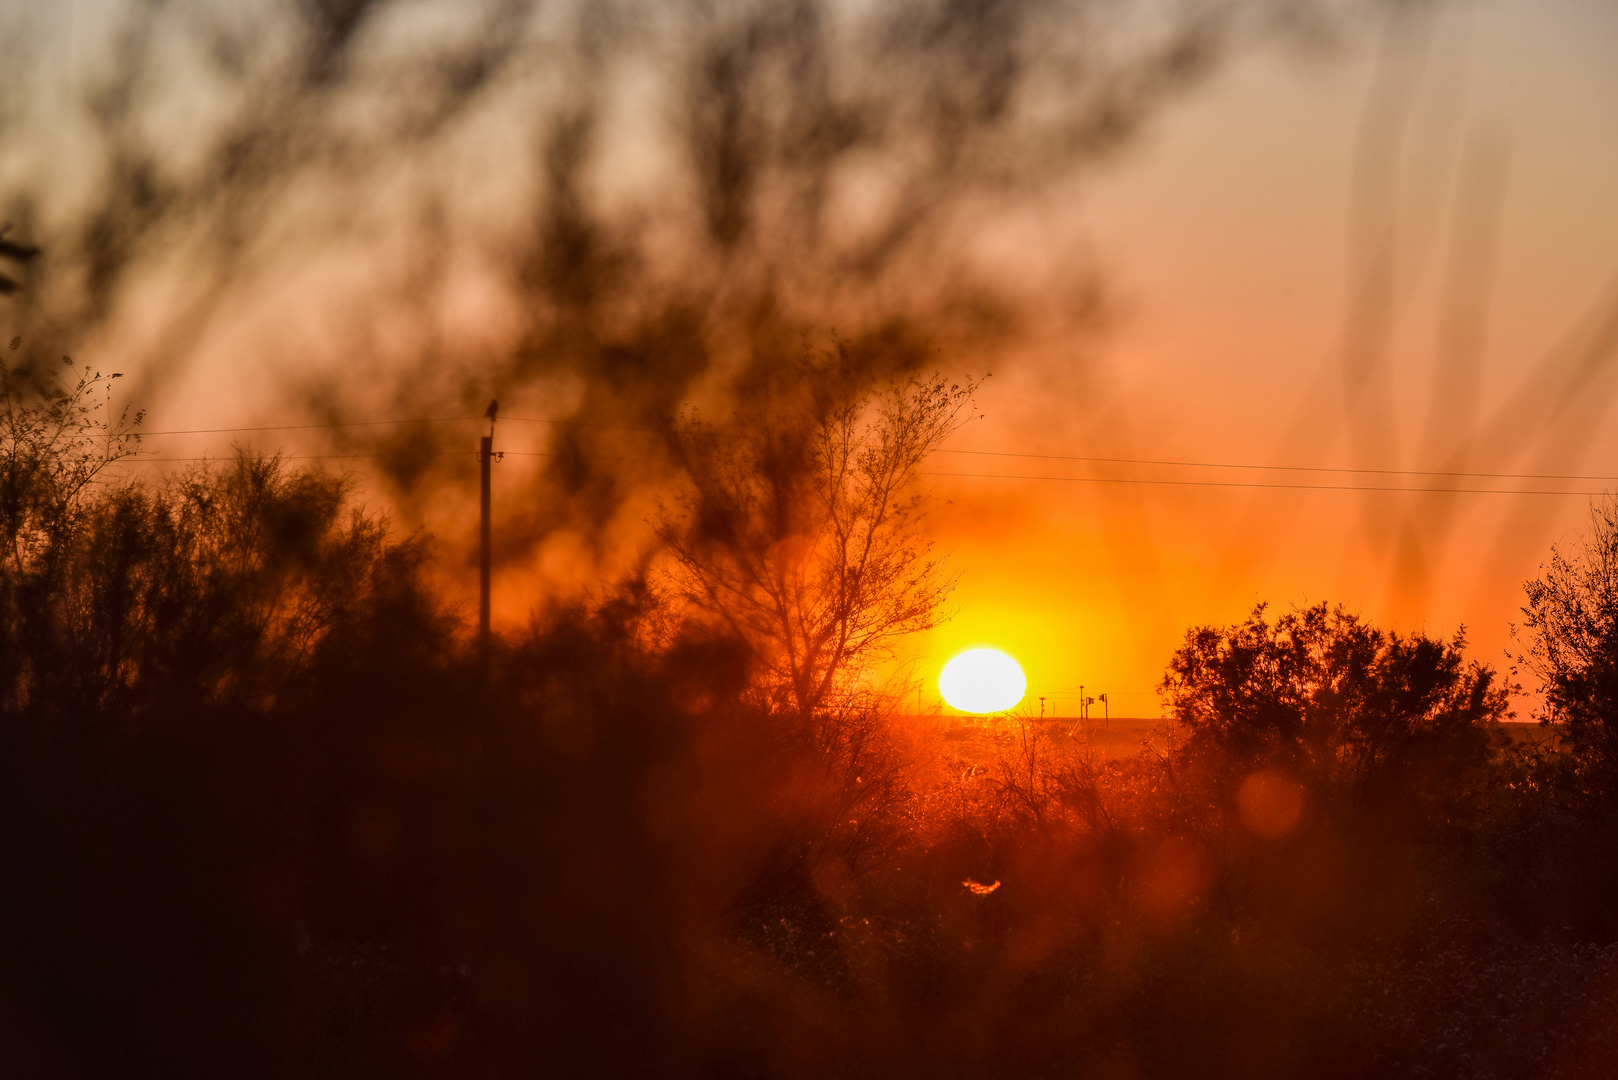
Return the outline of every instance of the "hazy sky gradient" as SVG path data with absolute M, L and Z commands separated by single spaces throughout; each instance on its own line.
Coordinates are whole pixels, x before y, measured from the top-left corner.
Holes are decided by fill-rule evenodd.
M 1379 73 L 1377 49 L 1311 62 L 1269 52 L 1252 52 L 1165 114 L 1123 160 L 1071 193 L 1093 259 L 1104 269 L 1115 316 L 1102 340 L 1061 348 L 992 383 L 983 400 L 990 418 L 961 434 L 957 447 L 1202 462 L 1414 469 L 1449 469 L 1450 446 L 1429 436 L 1435 400 L 1452 400 L 1454 387 L 1434 386 L 1459 267 L 1477 269 L 1485 252 L 1455 242 L 1478 226 L 1456 224 L 1465 155 L 1502 171 L 1494 260 L 1482 319 L 1479 418 L 1501 412 L 1510 435 L 1472 451 L 1467 469 L 1618 475 L 1618 443 L 1606 414 L 1550 423 L 1524 399 L 1522 384 L 1614 301 L 1618 220 L 1618 13 L 1596 2 L 1452 5 L 1437 19 L 1424 49 L 1396 44 Z M 1252 604 L 1340 600 L 1375 619 L 1448 637 L 1464 622 L 1476 656 L 1500 663 L 1525 577 L 1584 520 L 1586 498 L 1396 495 L 984 480 L 948 483 L 957 504 L 951 543 L 964 574 L 960 615 L 936 635 L 931 654 L 996 640 L 1027 661 L 1032 694 L 1049 693 L 1065 714 L 1080 684 L 1114 694 L 1114 714 L 1156 714 L 1155 686 L 1168 653 L 1190 622 L 1238 620 Z M 1339 376 L 1350 309 L 1355 181 L 1375 88 L 1396 80 L 1400 64 L 1409 73 L 1408 123 L 1393 170 L 1397 281 L 1386 362 L 1392 438 L 1376 438 L 1377 458 L 1358 457 L 1347 431 L 1375 419 L 1351 416 Z M 1136 467 L 1025 459 L 952 457 L 947 470 L 1272 483 L 1439 485 L 1446 479 Z M 1410 552 L 1413 535 L 1422 566 L 1412 574 Z M 1456 486 L 1535 486 L 1474 480 Z M 1617 484 L 1568 483 L 1592 491 Z
M 612 83 L 582 198 L 616 221 L 630 221 L 654 291 L 706 280 L 717 308 L 776 274 L 794 318 L 840 325 L 898 310 L 952 316 L 983 282 L 1028 301 L 1014 345 L 974 348 L 950 326 L 940 331 L 940 360 L 959 373 L 994 372 L 954 450 L 1241 464 L 1618 475 L 1618 441 L 1608 417 L 1616 358 L 1598 339 L 1613 310 L 1618 245 L 1618 12 L 1596 0 L 1492 0 L 1404 16 L 1395 33 L 1365 26 L 1335 47 L 1243 39 L 1194 79 L 1174 73 L 1135 92 L 1143 121 L 1116 142 L 1019 186 L 1018 163 L 1041 164 L 1036 138 L 975 144 L 972 168 L 1013 173 L 993 188 L 947 188 L 927 229 L 868 280 L 828 271 L 894 208 L 909 154 L 905 124 L 838 165 L 819 246 L 799 259 L 783 226 L 755 263 L 684 263 L 696 233 L 669 205 L 688 199 L 661 116 L 669 97 L 657 25 L 608 28 L 626 44 Z M 242 270 L 220 287 L 190 259 L 183 230 L 78 352 L 108 366 L 155 355 L 197 294 L 211 297 L 177 361 L 135 370 L 154 431 L 290 422 L 323 412 L 322 386 L 354 417 L 462 412 L 498 392 L 506 417 L 564 417 L 598 408 L 587 368 L 499 366 L 539 341 L 501 277 L 514 211 L 545 178 L 521 122 L 569 96 L 588 63 L 552 48 L 572 6 L 532 27 L 539 57 L 443 138 L 274 194 L 255 209 Z M 1031 692 L 1071 712 L 1079 684 L 1113 695 L 1115 714 L 1156 714 L 1155 682 L 1188 624 L 1237 620 L 1254 604 L 1339 600 L 1377 620 L 1447 636 L 1465 622 L 1477 657 L 1499 662 L 1524 579 L 1583 518 L 1586 498 L 1267 490 L 938 477 L 940 541 L 962 576 L 955 617 L 907 658 L 927 697 L 942 661 L 966 645 L 997 644 L 1025 661 Z M 80 104 L 107 70 L 116 0 L 78 0 L 6 12 L 34 28 L 31 83 L 7 85 L 13 141 L 0 150 L 0 188 L 30 183 L 47 192 L 42 230 L 97 184 Z M 632 561 L 656 507 L 656 486 L 632 488 L 593 533 L 548 520 L 541 458 L 502 462 L 499 531 L 545 537 L 506 560 L 496 616 L 521 621 L 538 590 Z M 411 119 L 409 84 L 389 82 L 386 65 L 457 36 L 452 12 L 498 12 L 491 4 L 419 5 L 356 53 L 376 66 L 322 121 L 363 151 L 372 132 Z M 146 121 L 160 157 L 179 174 L 238 100 L 160 33 L 161 107 Z M 936 472 L 1313 484 L 1444 485 L 1442 478 L 1242 471 L 942 454 Z M 297 45 L 276 35 L 275 2 L 175 5 L 176 18 L 229 25 L 248 45 L 243 71 L 269 70 Z M 456 544 L 468 540 L 468 492 L 449 479 L 406 513 Z M 722 402 L 733 365 L 722 332 L 688 398 Z M 154 457 L 229 452 L 230 434 L 150 438 Z M 309 452 L 353 450 L 307 432 L 236 433 L 237 441 Z M 499 430 L 507 449 L 553 450 L 558 429 L 510 422 Z M 862 77 L 907 108 L 880 62 Z M 822 5 L 854 27 L 867 5 Z M 640 453 L 630 440 L 601 439 L 622 458 Z

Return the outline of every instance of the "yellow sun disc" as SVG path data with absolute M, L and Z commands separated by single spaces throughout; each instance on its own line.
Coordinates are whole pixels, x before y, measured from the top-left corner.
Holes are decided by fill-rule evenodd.
M 945 665 L 939 679 L 939 688 L 945 702 L 962 712 L 983 713 L 999 712 L 1011 709 L 1023 698 L 1026 690 L 1026 679 L 1020 667 L 1014 659 L 999 650 L 978 647 L 959 654 Z

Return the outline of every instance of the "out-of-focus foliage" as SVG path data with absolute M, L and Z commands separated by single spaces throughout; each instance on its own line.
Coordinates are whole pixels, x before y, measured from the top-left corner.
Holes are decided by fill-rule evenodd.
M 1076 238 L 1059 240 L 1046 281 L 1008 275 L 972 253 L 984 228 L 1067 197 L 1071 179 L 1116 151 L 1238 49 L 1278 43 L 1315 50 L 1358 33 L 1380 0 L 1049 0 L 836 2 L 832 0 L 355 0 L 157 3 L 109 0 L 94 19 L 31 17 L 30 5 L 0 12 L 8 77 L 0 108 L 0 219 L 44 252 L 17 277 L 16 332 L 50 353 L 117 342 L 121 362 L 155 392 L 219 362 L 220 340 L 272 341 L 263 362 L 285 365 L 288 403 L 321 419 L 480 412 L 491 396 L 560 421 L 517 544 L 569 526 L 596 540 L 645 481 L 684 404 L 739 393 L 797 354 L 804 335 L 835 324 L 856 344 L 909 341 L 912 362 L 938 347 L 981 371 L 1000 350 L 1055 320 L 1082 331 L 1097 325 L 1098 277 Z M 348 429 L 341 437 L 369 444 L 403 494 L 432 495 L 449 475 L 442 452 L 457 432 L 417 427 Z M 651 433 L 635 454 L 624 454 L 624 427 Z M 892 372 L 876 363 L 851 373 L 877 383 Z M 57 63 L 68 52 L 98 62 Z

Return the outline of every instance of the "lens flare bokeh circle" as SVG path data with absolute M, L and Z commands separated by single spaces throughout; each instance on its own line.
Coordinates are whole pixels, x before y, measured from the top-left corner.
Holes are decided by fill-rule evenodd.
M 988 648 L 975 648 L 957 655 L 944 666 L 939 679 L 939 689 L 945 701 L 957 710 L 973 713 L 991 713 L 1009 710 L 1021 701 L 1026 691 L 1026 679 L 1020 667 L 1014 659 L 999 650 Z

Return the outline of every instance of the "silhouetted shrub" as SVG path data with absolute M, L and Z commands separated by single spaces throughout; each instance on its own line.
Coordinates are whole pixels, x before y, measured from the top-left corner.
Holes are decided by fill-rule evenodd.
M 1512 628 L 1524 649 L 1517 662 L 1541 680 L 1545 704 L 1545 718 L 1569 753 L 1580 760 L 1581 773 L 1618 771 L 1618 498 L 1610 495 L 1592 504 L 1589 528 L 1570 555 L 1553 547 L 1550 562 L 1540 577 L 1525 583 L 1527 598 L 1522 626 Z M 1617 791 L 1610 779 L 1602 778 L 1601 787 Z
M 1406 636 L 1374 628 L 1341 609 L 1322 604 L 1286 614 L 1270 623 L 1261 604 L 1245 622 L 1229 628 L 1193 628 L 1171 660 L 1162 688 L 1166 703 L 1189 735 L 1189 752 L 1212 755 L 1227 784 L 1237 784 L 1259 769 L 1274 770 L 1303 784 L 1317 801 L 1348 809 L 1391 808 L 1417 815 L 1455 813 L 1458 801 L 1472 794 L 1491 758 L 1493 726 L 1508 715 L 1508 695 L 1488 666 L 1464 660 L 1464 636 L 1445 643 L 1418 634 Z

